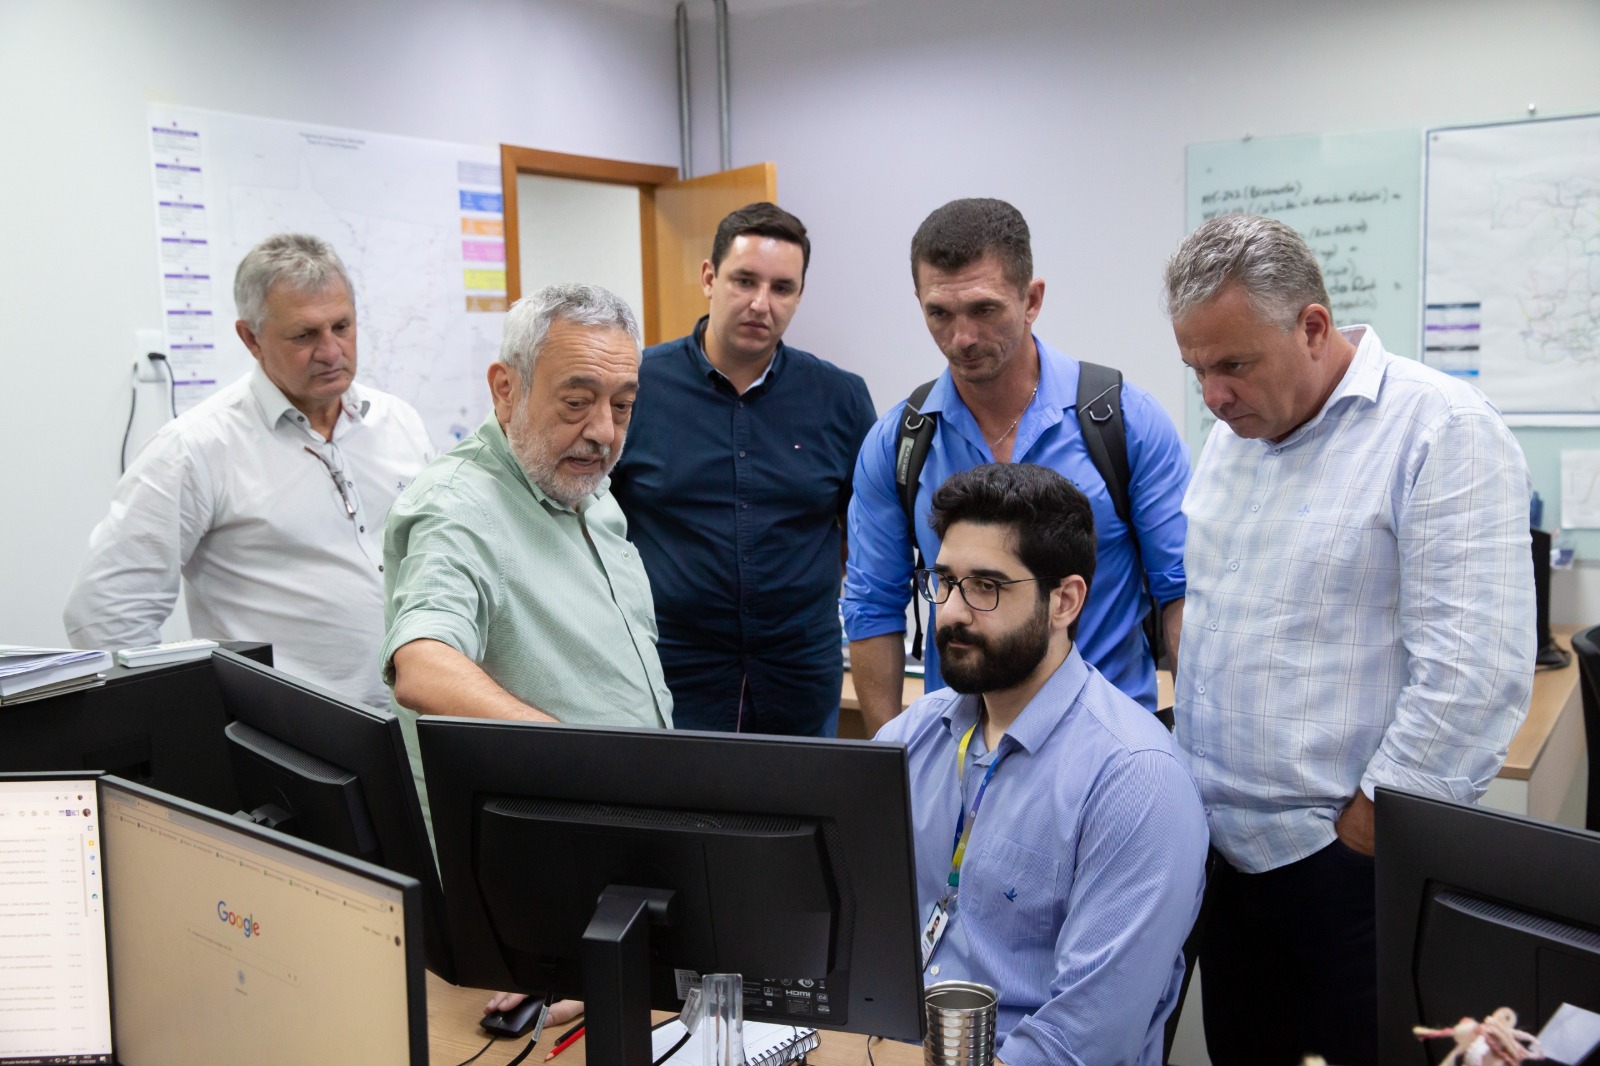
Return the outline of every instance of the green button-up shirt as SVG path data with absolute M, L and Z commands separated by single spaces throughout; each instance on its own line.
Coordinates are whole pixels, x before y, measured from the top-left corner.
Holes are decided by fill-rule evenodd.
M 390 509 L 383 535 L 387 633 L 382 654 L 385 681 L 393 685 L 393 652 L 420 637 L 444 642 L 475 662 L 512 695 L 568 724 L 671 727 L 672 700 L 656 652 L 657 634 L 647 574 L 626 534 L 626 519 L 605 483 L 574 510 L 547 497 L 526 475 L 492 412 L 476 431 L 422 471 Z M 416 767 L 415 713 L 397 706 Z

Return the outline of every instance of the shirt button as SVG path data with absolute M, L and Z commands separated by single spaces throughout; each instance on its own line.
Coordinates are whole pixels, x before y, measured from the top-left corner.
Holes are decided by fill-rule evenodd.
M 1260 508 L 1259 504 L 1251 504 L 1251 512 L 1259 512 Z
M 1217 623 L 1211 622 L 1208 627 L 1212 631 L 1216 631 L 1218 627 Z
M 1203 808 L 1205 814 L 1209 817 L 1212 814 L 1211 809 L 1208 805 Z
M 747 502 L 744 502 L 740 505 L 742 509 L 747 509 L 749 505 Z
M 1204 685 L 1197 685 L 1196 691 L 1198 695 L 1203 695 L 1206 693 L 1206 689 Z
M 1201 758 L 1205 757 L 1205 748 L 1196 748 L 1195 753 L 1196 757 Z
M 1239 568 L 1239 563 L 1235 561 L 1229 564 L 1230 571 L 1237 571 Z
M 929 967 L 930 974 L 937 976 L 940 971 L 940 964 L 934 964 Z
M 629 558 L 629 553 L 626 549 L 621 552 L 621 558 L 625 559 Z

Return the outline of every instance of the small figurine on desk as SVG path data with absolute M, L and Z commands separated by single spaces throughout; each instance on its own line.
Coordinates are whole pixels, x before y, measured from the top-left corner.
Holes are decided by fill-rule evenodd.
M 1501 1007 L 1480 1022 L 1466 1016 L 1450 1029 L 1429 1029 L 1419 1026 L 1412 1029 L 1419 1040 L 1450 1036 L 1457 1045 L 1439 1066 L 1513 1066 L 1528 1060 L 1539 1060 L 1544 1058 L 1538 1039 L 1533 1035 L 1516 1028 L 1517 1014 L 1509 1008 Z

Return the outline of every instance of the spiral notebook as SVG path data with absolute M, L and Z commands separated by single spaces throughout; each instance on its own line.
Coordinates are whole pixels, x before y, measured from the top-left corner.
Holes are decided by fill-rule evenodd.
M 806 1027 L 747 1021 L 742 1028 L 747 1066 L 778 1066 L 801 1058 L 820 1044 L 818 1030 Z M 685 1036 L 686 1028 L 674 1018 L 652 1032 L 652 1060 L 658 1059 Z M 701 1066 L 703 1053 L 698 1032 L 666 1060 L 665 1066 Z

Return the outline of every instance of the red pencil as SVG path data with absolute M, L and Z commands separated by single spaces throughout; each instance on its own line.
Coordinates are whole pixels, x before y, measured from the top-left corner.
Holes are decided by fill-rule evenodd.
M 580 1026 L 570 1032 L 555 1045 L 551 1052 L 547 1054 L 544 1061 L 548 1062 L 584 1036 L 585 1026 Z

